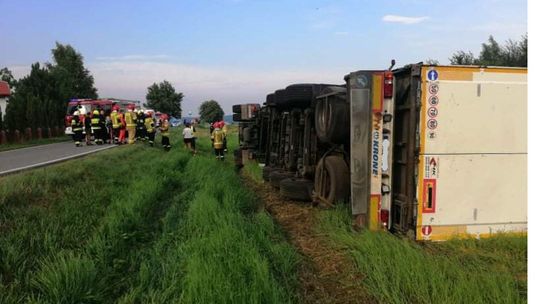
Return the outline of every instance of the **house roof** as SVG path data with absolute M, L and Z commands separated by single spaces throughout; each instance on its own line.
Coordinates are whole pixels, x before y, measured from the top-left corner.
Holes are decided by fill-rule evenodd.
M 9 96 L 11 95 L 10 90 L 8 83 L 4 81 L 0 81 L 0 97 L 4 97 Z

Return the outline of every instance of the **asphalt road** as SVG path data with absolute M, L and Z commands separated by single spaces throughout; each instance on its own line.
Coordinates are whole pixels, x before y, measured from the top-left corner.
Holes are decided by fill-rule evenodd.
M 63 142 L 61 143 L 49 144 L 0 152 L 0 175 L 3 175 L 33 168 L 44 166 L 82 156 L 92 153 L 111 148 L 116 147 L 116 145 L 108 145 L 110 144 L 76 147 L 73 142 Z

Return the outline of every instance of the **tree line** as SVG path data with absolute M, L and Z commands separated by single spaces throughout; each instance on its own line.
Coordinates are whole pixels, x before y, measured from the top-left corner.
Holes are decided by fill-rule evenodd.
M 55 47 L 52 51 L 52 63 L 41 64 L 37 62 L 31 65 L 30 73 L 17 81 L 6 67 L 1 70 L 1 78 L 9 83 L 13 93 L 8 102 L 5 115 L 4 127 L 13 130 L 21 130 L 28 127 L 35 129 L 39 127 L 45 128 L 63 125 L 67 102 L 72 98 L 97 98 L 97 90 L 94 86 L 94 81 L 93 77 L 83 64 L 83 56 L 70 45 L 64 45 L 57 42 Z
M 455 52 L 449 59 L 451 65 L 470 65 L 493 66 L 520 67 L 527 67 L 528 65 L 527 55 L 528 47 L 528 36 L 526 33 L 518 42 L 511 39 L 507 40 L 503 45 L 496 41 L 494 37 L 490 35 L 486 42 L 482 43 L 481 50 L 478 57 L 475 56 L 473 52 L 461 50 Z M 424 63 L 434 65 L 438 65 L 440 61 L 433 59 L 428 59 Z

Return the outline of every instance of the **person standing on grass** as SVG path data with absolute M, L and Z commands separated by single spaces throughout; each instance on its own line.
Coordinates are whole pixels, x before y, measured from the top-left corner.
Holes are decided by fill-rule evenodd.
M 218 127 L 220 126 L 216 126 L 213 131 L 211 136 L 211 140 L 212 139 L 216 157 L 216 159 L 224 160 L 224 141 L 226 137 L 224 132 Z
M 195 122 L 194 119 L 191 123 L 190 127 L 192 131 L 192 136 L 193 134 L 191 145 L 192 143 L 192 148 L 195 154 L 196 152 L 196 140 L 197 138 L 195 126 Z
M 145 115 L 142 109 L 138 109 L 140 110 L 137 113 L 137 119 L 136 126 L 137 124 L 136 136 L 136 140 L 140 140 L 139 141 L 147 139 L 146 138 L 146 134 L 145 119 Z
M 160 130 L 162 138 L 162 144 L 163 148 L 167 151 L 169 151 L 171 147 L 169 137 L 169 126 L 168 115 L 163 113 L 160 117 Z
M 186 149 L 187 147 L 194 155 L 194 150 L 192 145 L 193 137 L 193 132 L 189 123 L 186 122 L 185 127 L 183 130 L 182 135 L 183 133 L 183 138 Z
M 155 133 L 154 119 L 152 117 L 152 112 L 151 114 L 150 112 L 146 114 L 145 122 L 144 122 L 146 129 L 146 139 L 147 139 L 150 146 L 153 147 L 154 143 Z

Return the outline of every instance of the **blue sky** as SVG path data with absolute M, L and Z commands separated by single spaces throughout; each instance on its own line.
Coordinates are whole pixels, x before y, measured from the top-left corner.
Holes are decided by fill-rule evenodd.
M 391 59 L 396 59 L 398 66 L 432 58 L 446 64 L 450 55 L 457 50 L 470 50 L 477 54 L 481 45 L 492 33 L 497 40 L 518 39 L 527 32 L 527 2 L 523 0 L 507 0 L 429 1 L 425 0 L 275 1 L 222 0 L 206 1 L 14 1 L 0 0 L 0 67 L 9 66 L 18 77 L 28 72 L 30 64 L 36 61 L 45 62 L 50 60 L 50 50 L 56 41 L 71 44 L 84 55 L 86 65 L 94 76 L 98 93 L 103 97 L 133 98 L 143 100 L 148 86 L 165 79 L 171 81 L 177 89 L 185 94 L 184 111 L 197 112 L 199 103 L 210 98 L 219 101 L 229 114 L 231 104 L 247 102 L 262 102 L 266 94 L 293 82 L 315 82 L 342 83 L 344 75 L 354 70 L 387 68 Z

